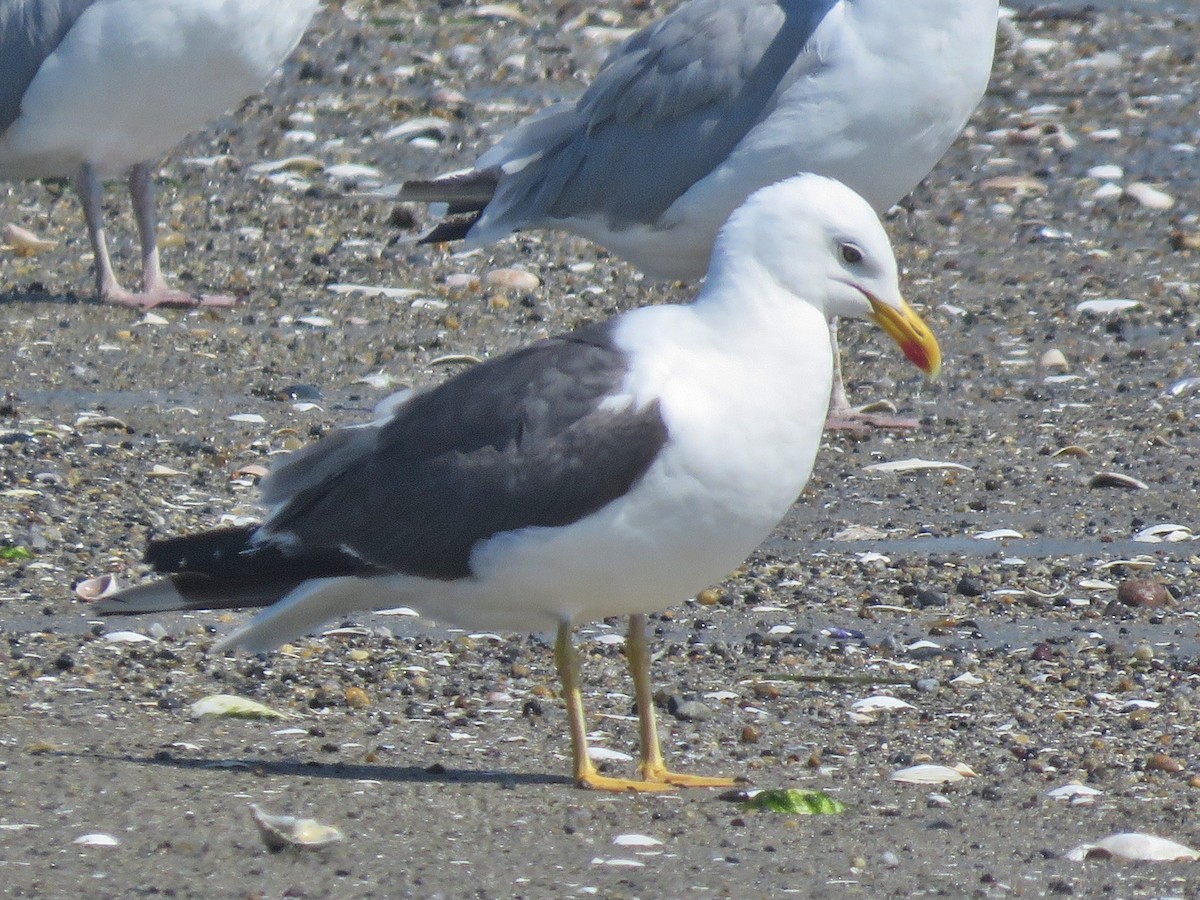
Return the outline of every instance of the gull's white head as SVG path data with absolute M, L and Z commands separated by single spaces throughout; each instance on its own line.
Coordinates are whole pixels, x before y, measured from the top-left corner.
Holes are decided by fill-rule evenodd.
M 843 183 L 821 176 L 805 173 L 755 191 L 731 216 L 716 242 L 710 278 L 726 266 L 754 265 L 791 296 L 819 307 L 827 317 L 839 316 L 872 320 L 897 342 L 909 360 L 931 376 L 937 374 L 942 356 L 935 336 L 901 296 L 894 253 L 883 226 L 867 202 Z

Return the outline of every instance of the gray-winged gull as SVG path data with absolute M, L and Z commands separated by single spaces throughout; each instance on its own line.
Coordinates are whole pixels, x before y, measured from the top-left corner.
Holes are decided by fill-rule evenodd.
M 667 771 L 660 752 L 650 682 L 644 616 L 690 597 L 740 564 L 785 514 L 808 480 L 822 435 L 834 367 L 824 325 L 832 314 L 871 319 L 896 340 L 910 360 L 932 375 L 941 364 L 937 340 L 898 292 L 896 265 L 886 234 L 868 204 L 834 180 L 807 174 L 758 191 L 732 217 L 717 242 L 706 282 L 692 305 L 652 305 L 488 361 L 428 390 L 412 392 L 376 422 L 341 429 L 285 461 L 264 483 L 263 502 L 272 510 L 262 525 L 226 529 L 151 543 L 145 561 L 172 577 L 114 594 L 95 607 L 102 615 L 250 606 L 268 607 L 217 645 L 262 652 L 304 634 L 332 616 L 405 604 L 453 625 L 508 630 L 557 629 L 556 660 L 568 712 L 576 783 L 600 790 L 642 790 L 730 784 L 730 779 L 683 775 Z M 627 655 L 640 716 L 640 779 L 600 775 L 588 757 L 578 658 L 570 636 L 574 622 L 630 615 Z
M 523 121 L 466 170 L 428 181 L 410 181 L 399 187 L 399 199 L 448 203 L 452 217 L 424 236 L 427 241 L 461 240 L 476 247 L 526 229 L 560 228 L 596 241 L 657 279 L 695 279 L 705 274 L 713 239 L 728 216 L 753 190 L 799 172 L 814 172 L 839 179 L 861 194 L 881 214 L 919 184 L 954 141 L 984 93 L 990 73 L 998 18 L 998 0 L 692 0 L 619 44 L 579 101 L 557 103 Z M 854 424 L 837 366 L 830 424 Z M 885 425 L 915 425 L 915 421 L 858 415 L 857 421 Z M 836 365 L 836 328 L 830 325 Z
M 95 258 L 96 289 L 101 300 L 126 306 L 189 305 L 229 305 L 229 297 L 196 297 L 168 286 L 159 269 L 152 164 L 180 139 L 262 87 L 299 40 L 318 5 L 318 0 L 5 0 L 0 3 L 0 179 L 71 177 L 80 197 Z M 132 292 L 120 287 L 107 251 L 102 204 L 102 180 L 127 173 L 142 251 L 141 291 Z

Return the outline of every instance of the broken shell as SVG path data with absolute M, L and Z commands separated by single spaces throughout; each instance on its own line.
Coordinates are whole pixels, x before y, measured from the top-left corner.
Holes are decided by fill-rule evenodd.
M 1076 304 L 1075 309 L 1078 312 L 1101 314 L 1108 314 L 1128 310 L 1140 306 L 1139 301 L 1123 298 L 1099 299 L 1087 300 Z
M 975 777 L 976 773 L 963 763 L 952 767 L 934 764 L 920 764 L 896 771 L 890 776 L 893 781 L 909 784 L 938 784 L 959 781 L 966 777 Z
M 945 469 L 959 470 L 968 472 L 973 471 L 970 467 L 957 463 L 942 461 L 927 460 L 919 458 L 908 458 L 908 459 L 889 461 L 866 466 L 863 470 L 871 472 L 896 472 L 900 473 L 914 471 Z
M 1119 473 L 1096 472 L 1087 485 L 1092 488 L 1109 487 L 1120 488 L 1130 490 L 1146 490 L 1150 487 L 1145 483 L 1133 477 Z
M 1084 785 L 1072 783 L 1058 787 L 1047 792 L 1047 796 L 1057 800 L 1068 800 L 1074 802 L 1091 802 L 1092 798 L 1103 794 L 1101 790 Z
M 1125 187 L 1124 194 L 1148 209 L 1165 210 L 1172 208 L 1175 203 L 1175 197 L 1144 182 L 1135 182 Z
M 92 847 L 114 847 L 119 845 L 119 840 L 113 836 L 105 833 L 88 833 L 75 838 L 72 843 L 83 846 Z
M 7 224 L 0 235 L 9 248 L 19 255 L 30 256 L 53 249 L 57 245 L 56 241 L 41 238 L 32 232 L 20 226 L 13 224 Z
M 976 535 L 973 538 L 980 540 L 997 540 L 1013 538 L 1018 539 L 1025 538 L 1022 533 L 1012 529 L 1004 528 L 987 531 Z
M 250 699 L 228 694 L 218 694 L 205 697 L 192 704 L 190 710 L 192 717 L 218 716 L 238 718 L 287 718 L 286 714 L 272 709 L 261 703 Z
M 898 698 L 886 695 L 874 695 L 854 702 L 851 708 L 859 712 L 866 713 L 907 709 L 916 709 L 914 705 Z
M 1147 527 L 1138 532 L 1132 537 L 1133 541 L 1150 543 L 1171 542 L 1180 542 L 1193 540 L 1197 538 L 1188 527 L 1180 524 L 1168 523 L 1164 523 Z
M 1051 455 L 1056 457 L 1061 456 L 1087 457 L 1091 455 L 1090 451 L 1083 447 L 1076 445 L 1068 445 L 1055 451 Z
M 1122 861 L 1194 861 L 1200 858 L 1200 853 L 1175 841 L 1149 834 L 1132 832 L 1115 834 L 1093 844 L 1082 844 L 1065 853 L 1067 860 L 1082 861 L 1089 859 L 1116 859 Z
M 153 637 L 130 631 L 115 631 L 103 634 L 103 640 L 110 643 L 129 643 L 156 642 Z
M 651 848 L 662 846 L 663 842 L 653 837 L 641 834 L 632 833 L 618 835 L 613 839 L 613 843 L 618 846 L 632 847 Z
M 340 830 L 332 826 L 324 825 L 311 818 L 299 818 L 283 815 L 274 815 L 266 812 L 256 805 L 251 805 L 252 814 L 261 836 L 268 849 L 276 852 L 286 847 L 319 848 L 343 840 L 344 836 Z
M 75 593 L 80 599 L 91 602 L 112 595 L 119 590 L 117 579 L 112 575 L 103 575 L 81 581 L 75 586 Z
M 1052 348 L 1045 351 L 1041 356 L 1039 360 L 1039 367 L 1045 370 L 1056 369 L 1064 371 L 1069 371 L 1069 366 L 1067 360 L 1062 351 L 1056 348 Z

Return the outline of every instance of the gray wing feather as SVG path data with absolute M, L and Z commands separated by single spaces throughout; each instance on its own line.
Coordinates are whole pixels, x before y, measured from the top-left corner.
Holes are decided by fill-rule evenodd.
M 717 167 L 756 124 L 771 112 L 781 93 L 799 77 L 821 65 L 816 51 L 806 45 L 836 0 L 693 0 L 663 19 L 631 37 L 611 54 L 594 82 L 576 104 L 558 104 L 527 120 L 478 160 L 477 169 L 508 168 L 476 231 L 522 228 L 540 224 L 546 219 L 597 216 L 616 229 L 639 223 L 654 223 L 686 190 Z M 519 172 L 509 172 L 512 160 L 531 159 Z
M 469 577 L 471 552 L 477 543 L 500 533 L 533 526 L 565 526 L 601 508 L 631 488 L 654 461 L 667 436 L 657 404 L 626 410 L 601 410 L 601 401 L 620 387 L 626 366 L 624 354 L 612 346 L 607 324 L 546 341 L 471 368 L 451 380 L 407 400 L 386 424 L 340 431 L 287 461 L 265 484 L 264 500 L 278 505 L 258 537 L 309 552 L 321 548 L 337 548 L 385 570 L 442 579 Z
M 0 4 L 0 133 L 4 132 L 19 117 L 23 96 L 45 60 L 53 53 L 81 15 L 99 0 L 3 0 Z

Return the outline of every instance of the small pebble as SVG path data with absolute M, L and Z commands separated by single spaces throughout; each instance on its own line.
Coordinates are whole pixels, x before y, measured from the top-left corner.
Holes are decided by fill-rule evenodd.
M 682 700 L 672 696 L 668 702 L 668 710 L 677 719 L 683 721 L 704 721 L 712 717 L 712 710 L 702 702 L 691 700 Z
M 1172 604 L 1172 596 L 1166 585 L 1156 579 L 1148 578 L 1129 578 L 1119 584 L 1117 596 L 1119 601 L 1127 606 L 1136 607 L 1156 608 Z
M 1146 769 L 1150 771 L 1158 771 L 1172 773 L 1182 771 L 1184 767 L 1179 761 L 1164 753 L 1155 753 L 1146 761 Z

